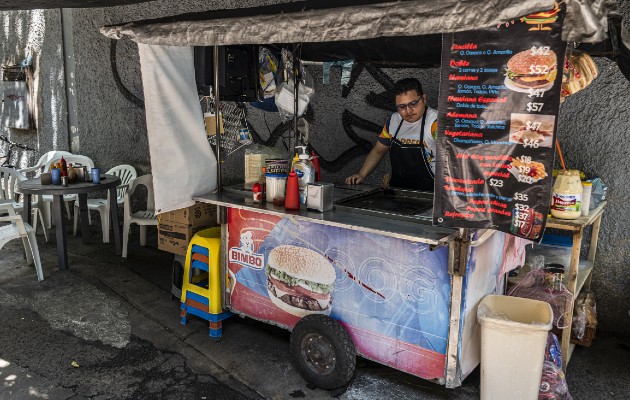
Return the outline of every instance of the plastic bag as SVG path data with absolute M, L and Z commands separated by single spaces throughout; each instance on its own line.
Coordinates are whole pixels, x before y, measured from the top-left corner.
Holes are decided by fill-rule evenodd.
M 601 202 L 605 200 L 606 196 L 607 189 L 607 185 L 599 178 L 593 178 L 592 181 L 591 200 L 589 208 L 590 212 L 591 211 L 598 207 Z
M 586 327 L 594 328 L 597 324 L 597 318 L 594 292 L 587 290 L 580 294 L 576 300 L 572 329 L 572 335 L 581 340 L 584 338 Z
M 525 262 L 519 271 L 519 276 L 524 276 L 528 273 L 534 270 L 543 270 L 545 265 L 545 257 L 542 255 L 534 255 L 536 256 L 527 257 Z
M 571 400 L 573 399 L 569 392 L 565 376 L 561 367 L 558 367 L 553 361 L 544 361 L 538 399 L 541 400 Z
M 558 367 L 562 368 L 562 357 L 560 344 L 557 336 L 553 333 L 549 332 L 548 335 L 545 353 L 545 357 L 544 361 L 549 361 L 554 363 Z
M 572 327 L 572 336 L 578 339 L 582 340 L 584 337 L 586 326 L 586 306 L 584 300 L 581 294 L 576 301 L 574 308 L 574 313 Z
M 286 122 L 292 119 L 294 115 L 295 104 L 294 87 L 294 79 L 292 71 L 293 59 L 292 53 L 286 49 L 282 49 L 283 70 L 282 75 L 284 80 L 276 87 L 275 101 L 279 111 L 282 121 Z M 298 104 L 297 117 L 303 115 L 311 99 L 315 94 L 313 78 L 300 62 L 300 74 L 301 78 L 298 87 Z
M 592 328 L 596 327 L 598 322 L 597 319 L 596 304 L 595 295 L 593 291 L 589 289 L 589 290 L 584 291 L 585 297 L 585 306 L 586 322 L 586 326 Z
M 264 99 L 274 97 L 276 89 L 276 75 L 279 69 L 277 57 L 267 48 L 261 47 L 259 51 L 259 77 Z

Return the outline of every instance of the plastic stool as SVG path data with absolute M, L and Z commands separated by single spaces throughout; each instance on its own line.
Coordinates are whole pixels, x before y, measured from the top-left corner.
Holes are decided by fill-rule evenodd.
M 223 310 L 222 297 L 220 258 L 221 227 L 205 229 L 196 233 L 189 243 L 185 261 L 180 303 L 181 309 L 180 315 L 182 324 L 187 324 L 187 314 L 195 315 L 209 321 L 209 336 L 219 339 L 222 335 L 222 321 L 231 316 L 231 312 Z M 203 272 L 197 275 L 192 274 L 195 268 Z

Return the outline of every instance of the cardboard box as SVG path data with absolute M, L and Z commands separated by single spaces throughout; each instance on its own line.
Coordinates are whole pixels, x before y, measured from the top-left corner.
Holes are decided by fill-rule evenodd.
M 194 234 L 199 231 L 210 227 L 209 225 L 205 226 L 192 227 L 191 225 L 187 225 L 170 222 L 163 222 L 163 221 L 158 224 L 158 249 L 180 255 L 185 255 L 190 241 Z
M 184 225 L 189 225 L 194 228 L 199 227 L 216 226 L 217 222 L 216 213 L 216 205 L 213 205 L 205 203 L 199 203 L 192 206 L 169 212 L 159 214 L 158 219 L 160 223 L 166 222 Z
M 216 118 L 215 114 L 211 113 L 204 113 L 204 119 L 206 132 L 207 136 L 216 136 Z M 220 133 L 224 135 L 224 129 L 223 122 L 222 113 L 219 113 Z

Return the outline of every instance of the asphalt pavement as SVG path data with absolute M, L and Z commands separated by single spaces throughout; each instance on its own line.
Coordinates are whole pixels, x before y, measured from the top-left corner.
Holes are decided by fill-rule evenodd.
M 312 388 L 296 372 L 289 355 L 289 333 L 281 329 L 245 318 L 233 317 L 224 322 L 223 340 L 217 342 L 208 337 L 207 322 L 191 317 L 187 325 L 180 324 L 178 301 L 170 293 L 173 255 L 157 250 L 155 232 L 149 234 L 149 247 L 139 247 L 137 230 L 132 232 L 128 261 L 115 255 L 114 244 L 100 244 L 100 227 L 96 224 L 91 227 L 95 244 L 83 244 L 80 238 L 69 236 L 68 248 L 70 269 L 58 271 L 54 236 L 48 244 L 41 235 L 37 236 L 46 280 L 37 283 L 34 268 L 26 265 L 21 242 L 15 239 L 0 249 L 0 399 L 296 399 L 329 399 L 334 396 L 343 399 L 479 399 L 479 377 L 477 369 L 459 388 L 449 389 L 367 360 L 359 359 L 356 375 L 345 392 L 330 392 Z M 567 373 L 567 382 L 573 399 L 630 399 L 630 374 L 627 365 L 630 360 L 630 337 L 599 332 L 591 348 L 576 348 Z

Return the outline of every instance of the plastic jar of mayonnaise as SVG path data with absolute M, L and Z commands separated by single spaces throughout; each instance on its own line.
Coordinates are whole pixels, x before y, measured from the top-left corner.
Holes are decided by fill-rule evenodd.
M 551 213 L 553 217 L 563 219 L 578 219 L 581 215 L 581 206 L 583 189 L 579 171 L 575 170 L 568 170 L 559 172 L 553 187 Z

